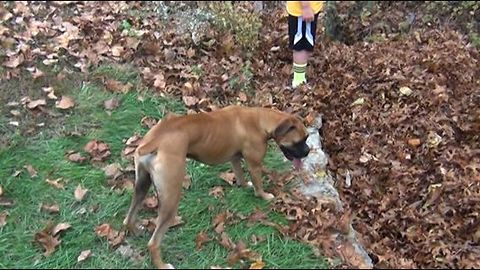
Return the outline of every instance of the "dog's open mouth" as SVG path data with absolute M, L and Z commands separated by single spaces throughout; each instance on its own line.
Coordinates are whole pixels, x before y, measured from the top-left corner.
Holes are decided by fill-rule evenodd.
M 301 159 L 296 159 L 296 158 L 292 160 L 292 164 L 293 164 L 295 170 L 298 170 L 302 168 L 303 163 Z
M 303 156 L 301 157 L 296 153 L 290 149 L 289 149 L 286 147 L 280 146 L 280 148 L 282 151 L 285 157 L 292 162 L 293 165 L 295 170 L 300 170 L 303 164 L 303 163 L 301 159 Z

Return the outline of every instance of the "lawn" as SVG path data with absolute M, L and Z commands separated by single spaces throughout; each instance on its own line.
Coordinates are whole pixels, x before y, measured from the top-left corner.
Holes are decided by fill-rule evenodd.
M 186 113 L 181 102 L 156 96 L 145 89 L 140 89 L 136 70 L 112 66 L 101 66 L 87 78 L 69 76 L 56 89 L 56 93 L 71 96 L 76 103 L 72 109 L 63 110 L 50 106 L 53 113 L 61 116 L 52 119 L 42 114 L 45 125 L 37 128 L 36 132 L 28 136 L 9 126 L 8 119 L 2 116 L 0 126 L 7 139 L 6 146 L 0 149 L 0 186 L 3 190 L 2 199 L 14 201 L 13 205 L 1 204 L 0 213 L 7 213 L 6 224 L 0 228 L 0 268 L 153 268 L 146 246 L 151 234 L 147 233 L 136 237 L 128 234 L 121 246 L 130 248 L 141 255 L 144 259 L 134 259 L 110 245 L 108 240 L 95 234 L 95 227 L 108 222 L 115 230 L 120 230 L 132 196 L 132 189 L 113 189 L 108 183 L 103 169 L 107 164 L 118 163 L 125 167 L 132 164 L 131 160 L 122 155 L 126 140 L 136 133 L 143 135 L 148 130 L 140 121 L 146 116 L 159 120 L 167 111 Z M 253 190 L 233 187 L 219 177 L 221 173 L 230 171 L 230 164 L 212 167 L 189 160 L 187 172 L 191 179 L 191 186 L 184 189 L 178 213 L 183 223 L 169 229 L 164 240 L 163 258 L 178 268 L 209 268 L 213 266 L 228 267 L 227 259 L 230 251 L 219 243 L 212 221 L 218 215 L 228 210 L 233 215 L 224 230 L 234 243 L 242 241 L 253 251 L 260 254 L 266 268 L 327 268 L 328 264 L 324 258 L 316 256 L 314 249 L 306 244 L 284 237 L 273 227 L 239 218 L 248 216 L 259 210 L 267 214 L 267 220 L 281 224 L 287 224 L 285 217 L 271 210 L 269 203 L 253 196 Z M 68 151 L 76 151 L 87 157 L 83 148 L 91 139 L 106 142 L 112 154 L 103 163 L 93 163 L 88 160 L 80 163 L 67 160 Z M 45 256 L 43 247 L 34 240 L 36 233 L 42 231 L 50 220 L 53 224 L 68 223 L 71 227 L 59 233 L 61 242 L 50 256 Z M 272 145 L 266 158 L 267 167 L 282 171 L 288 169 L 279 151 Z M 107 90 L 98 77 L 109 78 L 124 83 L 131 83 L 133 87 L 126 93 L 114 93 Z M 196 236 L 202 232 L 206 233 L 211 240 L 203 244 L 200 250 L 196 249 Z M 112 98 L 119 99 L 119 106 L 111 111 L 105 110 L 103 102 Z M 78 185 L 88 190 L 84 198 L 79 201 L 75 199 L 74 192 Z M 20 88 L 21 81 L 12 80 L 2 92 Z M 49 213 L 40 206 L 58 204 L 59 213 Z M 210 194 L 210 190 L 217 186 L 223 186 L 223 196 L 216 197 Z M 91 250 L 91 257 L 77 263 L 77 258 L 83 250 Z M 145 209 L 140 212 L 140 218 L 155 217 L 155 210 Z M 237 268 L 249 267 L 251 262 L 236 262 L 232 267 Z M 65 188 L 58 188 L 48 183 L 46 179 L 59 181 Z M 26 168 L 29 164 L 38 174 L 33 178 Z M 23 108 L 24 118 L 34 118 L 28 109 Z

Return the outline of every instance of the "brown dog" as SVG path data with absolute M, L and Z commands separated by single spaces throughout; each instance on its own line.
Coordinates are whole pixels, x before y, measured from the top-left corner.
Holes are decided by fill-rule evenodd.
M 237 106 L 231 106 L 208 113 L 203 113 L 181 116 L 170 114 L 161 121 L 146 134 L 135 152 L 135 163 L 136 177 L 135 188 L 130 208 L 123 223 L 129 231 L 135 233 L 137 229 L 135 223 L 137 213 L 153 181 L 159 199 L 157 226 L 148 244 L 153 263 L 158 268 L 173 268 L 171 264 L 166 264 L 162 261 L 159 248 L 163 237 L 169 226 L 171 219 L 175 216 L 181 195 L 182 185 L 185 176 L 186 162 L 187 157 L 209 165 L 231 162 L 236 179 L 238 185 L 246 186 L 241 165 L 241 158 L 245 160 L 252 179 L 255 195 L 267 200 L 273 199 L 273 195 L 264 191 L 262 185 L 262 162 L 267 150 L 267 141 L 273 138 L 284 154 L 286 158 L 297 163 L 309 154 L 309 148 L 305 142 L 309 134 L 299 118 L 276 110 L 264 108 L 249 108 Z

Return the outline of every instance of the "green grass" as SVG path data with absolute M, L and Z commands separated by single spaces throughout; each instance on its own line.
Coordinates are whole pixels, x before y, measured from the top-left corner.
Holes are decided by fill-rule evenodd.
M 88 83 L 69 92 L 75 99 L 76 105 L 72 111 L 63 112 L 62 125 L 56 125 L 57 132 L 39 133 L 35 136 L 27 137 L 12 134 L 10 147 L 0 150 L 0 182 L 5 196 L 16 201 L 13 207 L 0 207 L 0 212 L 8 211 L 7 225 L 0 229 L 0 268 L 153 268 L 146 246 L 150 237 L 149 233 L 137 237 L 127 236 L 126 241 L 131 247 L 144 253 L 146 259 L 137 263 L 122 256 L 110 248 L 106 240 L 95 235 L 94 228 L 103 223 L 111 223 L 116 230 L 120 229 L 131 199 L 132 191 L 114 192 L 108 186 L 101 166 L 95 166 L 87 162 L 80 164 L 68 161 L 65 157 L 66 152 L 73 150 L 83 152 L 83 146 L 92 139 L 104 141 L 110 146 L 111 154 L 105 165 L 117 162 L 129 164 L 121 155 L 125 141 L 136 132 L 143 135 L 147 130 L 139 124 L 144 115 L 160 119 L 166 111 L 185 112 L 182 104 L 176 101 L 162 99 L 134 91 L 124 95 L 110 93 L 97 84 Z M 269 203 L 253 196 L 253 190 L 231 187 L 217 176 L 221 173 L 230 169 L 229 164 L 211 167 L 190 160 L 186 169 L 192 180 L 190 188 L 184 190 L 179 209 L 179 213 L 184 223 L 168 230 L 163 245 L 163 258 L 178 268 L 209 268 L 215 265 L 226 267 L 229 252 L 215 240 L 206 243 L 200 251 L 195 250 L 195 237 L 202 231 L 206 231 L 210 238 L 216 237 L 211 222 L 217 214 L 228 209 L 232 213 L 250 214 L 258 208 L 267 213 L 270 220 L 286 224 L 285 217 L 270 211 Z M 267 268 L 328 268 L 325 259 L 316 257 L 310 246 L 281 236 L 275 229 L 259 224 L 250 225 L 245 221 L 239 221 L 227 225 L 225 230 L 234 242 L 242 240 L 253 250 L 261 254 Z M 49 219 L 55 223 L 66 222 L 72 224 L 71 228 L 61 233 L 61 243 L 50 257 L 43 257 L 43 249 L 33 241 L 35 233 L 43 229 Z M 137 75 L 133 71 L 117 70 L 112 67 L 102 67 L 95 72 L 136 85 Z M 269 168 L 286 169 L 276 148 L 271 147 L 265 162 Z M 103 102 L 113 97 L 120 99 L 120 106 L 109 115 L 103 108 Z M 49 214 L 39 210 L 41 203 L 59 203 L 60 214 Z M 74 191 L 78 183 L 89 190 L 84 200 L 78 203 L 74 198 Z M 217 199 L 208 194 L 210 189 L 218 185 L 224 186 L 226 197 Z M 64 178 L 65 190 L 55 189 L 44 180 L 60 178 Z M 93 255 L 85 261 L 77 263 L 77 258 L 81 251 L 91 249 Z M 38 176 L 32 179 L 23 166 L 31 164 L 38 171 Z M 266 239 L 255 246 L 250 240 L 252 235 L 260 236 Z M 155 212 L 142 210 L 140 217 L 154 217 Z M 81 135 L 74 136 L 65 135 L 75 131 Z M 13 173 L 21 169 L 21 174 L 14 178 Z M 235 268 L 244 267 L 236 263 Z M 139 95 L 143 96 L 143 101 L 139 100 Z

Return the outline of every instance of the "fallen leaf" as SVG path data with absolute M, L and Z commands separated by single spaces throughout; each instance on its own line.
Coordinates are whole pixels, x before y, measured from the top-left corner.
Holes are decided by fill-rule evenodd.
M 11 56 L 8 60 L 3 63 L 3 66 L 10 68 L 15 68 L 22 64 L 23 63 L 25 59 L 22 53 L 17 55 Z
M 110 155 L 111 154 L 108 145 L 105 143 L 97 140 L 93 140 L 89 142 L 84 146 L 84 151 L 90 154 L 90 155 L 93 159 L 93 161 L 103 161 L 107 159 Z
M 141 255 L 141 252 L 137 251 L 136 251 L 129 245 L 122 245 L 118 247 L 116 251 L 118 253 L 122 256 L 128 258 L 133 261 L 135 262 L 139 262 L 143 260 L 144 260 L 144 256 Z
M 198 251 L 202 249 L 203 244 L 209 241 L 211 241 L 210 240 L 206 232 L 202 231 L 203 232 L 198 233 L 196 237 L 195 244 L 196 242 L 196 250 Z
M 220 173 L 219 177 L 225 181 L 231 186 L 233 185 L 235 177 L 235 174 L 232 172 L 223 172 L 221 173 Z
M 1 213 L 0 214 L 0 228 L 3 228 L 6 224 L 6 219 L 8 215 L 8 213 L 7 212 L 3 212 Z
M 83 189 L 80 184 L 79 184 L 75 190 L 74 192 L 74 196 L 76 201 L 82 201 L 84 197 L 88 191 L 88 189 Z
M 32 167 L 34 166 L 27 164 L 29 165 L 25 165 L 24 168 L 26 168 L 26 169 L 30 175 L 31 178 L 33 178 L 37 177 L 37 171 Z
M 81 252 L 77 259 L 77 262 L 80 262 L 85 260 L 89 257 L 91 256 L 91 250 L 85 250 Z
M 234 247 L 234 243 L 233 242 L 228 235 L 224 232 L 221 233 L 220 241 L 219 243 L 225 248 L 228 250 L 230 250 Z
M 96 235 L 100 236 L 101 237 L 105 237 L 109 235 L 111 233 L 112 229 L 110 224 L 106 223 L 105 223 L 96 227 L 95 230 Z
M 149 197 L 145 198 L 143 203 L 145 207 L 152 209 L 155 209 L 158 205 L 158 201 L 156 197 L 157 196 L 147 196 Z
M 262 261 L 262 260 L 258 260 L 254 262 L 250 265 L 249 269 L 263 269 L 265 266 L 265 262 Z
M 117 57 L 121 56 L 124 51 L 124 47 L 123 47 L 119 45 L 115 45 L 111 47 L 112 55 L 113 56 Z
M 52 230 L 52 235 L 55 236 L 60 232 L 66 230 L 72 226 L 68 223 L 60 223 L 55 226 L 54 227 Z
M 118 106 L 119 108 L 119 100 L 115 98 L 111 98 L 111 99 L 104 101 L 104 108 L 107 110 L 113 110 L 117 108 Z
M 49 224 L 41 231 L 36 233 L 34 237 L 34 240 L 42 246 L 45 250 L 44 255 L 46 257 L 50 256 L 55 250 L 57 246 L 61 243 L 61 240 L 59 240 L 59 236 L 55 236 L 51 235 L 53 226 Z
M 216 199 L 220 198 L 224 196 L 224 191 L 223 186 L 216 186 L 212 188 L 211 188 L 209 192 L 209 195 L 213 195 Z
M 260 209 L 256 209 L 248 218 L 248 222 L 252 222 L 252 223 L 267 219 L 267 215 L 262 211 Z
M 20 116 L 21 115 L 20 111 L 16 110 L 11 110 L 10 113 L 14 116 Z
M 134 86 L 130 83 L 124 84 L 116 80 L 110 79 L 106 81 L 105 86 L 109 91 L 116 92 L 126 93 Z
M 31 101 L 27 104 L 27 108 L 32 109 L 34 109 L 38 107 L 39 106 L 45 106 L 46 104 L 46 100 L 44 99 L 39 99 L 37 100 Z
M 164 89 L 166 85 L 165 79 L 163 74 L 161 73 L 159 73 L 155 75 L 154 78 L 155 79 L 153 85 L 154 87 L 160 89 Z
M 190 107 L 196 105 L 199 101 L 199 99 L 197 97 L 193 96 L 183 96 L 182 99 L 187 107 Z
M 170 223 L 170 227 L 175 227 L 184 223 L 181 217 L 181 216 L 176 215 L 174 218 L 175 219 L 172 219 Z
M 420 139 L 416 138 L 412 138 L 414 139 L 409 139 L 408 142 L 409 145 L 414 146 L 415 146 L 415 147 L 420 145 L 421 143 Z
M 411 95 L 413 91 L 408 87 L 404 86 L 405 87 L 401 87 L 399 90 L 401 94 L 405 96 L 409 96 Z
M 247 248 L 243 241 L 240 240 L 235 246 L 233 251 L 229 254 L 227 259 L 229 267 L 230 266 L 231 266 L 238 262 L 239 260 L 244 259 L 254 260 L 256 261 L 259 259 L 256 253 L 252 252 L 251 250 Z
M 58 204 L 54 204 L 50 205 L 44 204 L 42 202 L 41 209 L 42 210 L 49 213 L 59 213 L 60 209 L 59 210 L 59 206 Z
M 49 184 L 53 186 L 58 189 L 64 189 L 64 185 L 60 183 L 59 183 L 62 179 L 63 178 L 59 178 L 55 180 L 46 179 L 45 181 Z
M 240 92 L 238 96 L 239 100 L 242 102 L 246 102 L 247 100 L 247 96 L 244 92 Z
M 116 163 L 115 163 L 107 165 L 103 168 L 106 178 L 110 178 L 115 180 L 117 178 L 121 175 L 122 175 L 121 168 L 120 164 Z
M 191 180 L 189 175 L 185 175 L 184 180 L 182 183 L 182 187 L 186 189 L 190 189 L 189 188 L 191 184 Z
M 72 153 L 68 155 L 68 160 L 73 162 L 77 162 L 80 163 L 86 160 L 87 159 L 80 154 L 81 153 L 76 152 L 74 153 Z
M 6 207 L 10 207 L 14 205 L 15 204 L 13 200 L 2 197 L 0 197 L 0 206 Z
M 361 98 L 359 98 L 354 101 L 351 105 L 351 106 L 360 105 L 364 104 L 365 100 L 363 97 Z
M 65 110 L 71 108 L 75 106 L 74 100 L 70 97 L 66 96 L 62 96 L 61 100 L 60 101 L 56 103 L 56 108 L 62 109 Z
M 155 119 L 151 117 L 146 116 L 141 119 L 141 124 L 146 127 L 150 129 L 158 123 L 159 122 Z

